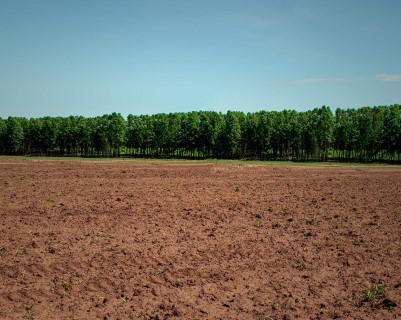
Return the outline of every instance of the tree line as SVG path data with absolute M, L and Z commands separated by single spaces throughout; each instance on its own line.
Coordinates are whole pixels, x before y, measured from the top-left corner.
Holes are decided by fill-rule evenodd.
M 334 113 L 326 106 L 302 112 L 292 110 L 274 111 L 265 111 L 246 113 L 235 111 L 224 113 L 208 111 L 146 115 L 129 115 L 126 119 L 120 114 L 114 113 L 97 117 L 86 118 L 82 116 L 32 118 L 16 117 L 0 118 L 0 154 L 7 155 L 95 156 L 110 157 L 210 158 L 239 159 L 285 160 L 394 161 L 400 161 L 401 151 L 401 107 L 397 104 L 389 106 L 365 107 L 358 109 L 336 109 Z

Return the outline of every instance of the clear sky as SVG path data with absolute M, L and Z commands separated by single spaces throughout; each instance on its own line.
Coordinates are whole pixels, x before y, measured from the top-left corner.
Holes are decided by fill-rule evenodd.
M 225 111 L 230 110 L 251 111 L 293 109 L 301 111 L 325 105 L 344 108 L 401 103 L 401 0 L 395 0 L 174 0 L 91 0 L 0 0 L 0 117 L 17 116 L 31 117 L 76 115 L 95 116 L 115 112 L 123 114 L 147 114 L 206 110 Z

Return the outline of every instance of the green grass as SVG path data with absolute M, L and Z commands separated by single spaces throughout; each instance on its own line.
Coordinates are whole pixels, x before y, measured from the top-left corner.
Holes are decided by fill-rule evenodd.
M 53 160 L 66 161 L 108 162 L 112 161 L 133 162 L 146 162 L 150 163 L 154 162 L 161 163 L 177 163 L 206 164 L 213 163 L 236 164 L 248 164 L 266 166 L 288 166 L 325 167 L 375 167 L 379 168 L 382 167 L 401 168 L 401 165 L 390 164 L 370 163 L 321 162 L 317 162 L 309 161 L 305 162 L 291 161 L 274 161 L 252 160 L 238 160 L 216 159 L 203 159 L 199 160 L 187 159 L 177 159 L 171 158 L 167 159 L 151 158 L 120 158 L 86 157 L 66 157 L 44 156 L 8 156 L 0 155 L 0 159 L 13 159 L 36 160 L 55 161 Z
M 25 311 L 27 315 L 33 315 L 33 305 L 25 307 Z
M 368 287 L 364 290 L 363 290 L 361 294 L 361 298 L 362 302 L 372 302 L 379 298 L 383 297 L 384 292 L 388 289 L 385 285 L 378 283 L 372 283 L 368 285 Z
M 379 283 L 368 283 L 364 290 L 362 290 L 357 298 L 356 307 L 361 307 L 365 303 L 372 303 L 377 300 L 385 297 L 385 293 L 387 289 L 387 286 L 383 284 Z M 362 281 L 358 280 L 357 283 L 361 282 Z

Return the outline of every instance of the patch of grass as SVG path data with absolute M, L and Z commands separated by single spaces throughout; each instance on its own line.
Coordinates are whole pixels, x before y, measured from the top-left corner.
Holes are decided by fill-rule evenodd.
M 255 228 L 261 228 L 262 226 L 261 222 L 259 221 L 255 221 L 257 222 L 254 222 L 251 226 Z
M 323 248 L 324 244 L 320 241 L 317 241 L 313 243 L 317 250 L 321 250 Z
M 17 249 L 16 252 L 17 255 L 25 255 L 27 254 L 27 250 L 25 246 L 20 245 Z
M 278 306 L 278 302 L 275 300 L 269 300 L 270 306 L 271 304 L 271 308 L 273 311 L 277 310 Z
M 177 288 L 182 286 L 183 285 L 181 280 L 179 279 L 175 280 L 172 284 L 173 286 Z
M 304 262 L 300 262 L 298 261 L 291 266 L 299 271 L 303 271 L 307 270 L 307 267 L 305 263 Z
M 357 298 L 358 299 L 356 305 L 357 307 L 361 307 L 364 303 L 372 303 L 377 300 L 383 298 L 384 298 L 384 294 L 387 289 L 387 286 L 381 283 L 368 283 L 367 287 L 363 290 L 362 290 Z
M 341 221 L 339 223 L 338 221 L 337 227 L 340 228 L 347 228 L 348 226 L 345 222 Z
M 253 218 L 257 219 L 261 219 L 262 217 L 262 215 L 258 213 L 253 213 L 251 214 Z
M 361 298 L 362 302 L 372 302 L 379 298 L 383 297 L 384 292 L 388 289 L 385 285 L 378 283 L 372 283 L 367 286 L 369 287 L 364 290 L 363 290 L 361 294 Z
M 62 288 L 63 286 L 64 290 L 68 292 L 69 291 L 72 289 L 72 284 L 69 280 L 68 282 L 63 282 L 62 284 Z
M 101 251 L 104 252 L 112 251 L 112 247 L 109 245 L 102 245 L 101 247 Z
M 158 276 L 159 275 L 165 272 L 167 270 L 165 268 L 161 266 L 162 267 L 157 267 L 155 272 Z
M 321 214 L 324 219 L 329 219 L 331 218 L 331 214 L 326 210 L 324 210 Z
M 318 315 L 323 315 L 325 312 L 326 311 L 325 308 L 319 308 L 317 312 Z
M 26 314 L 31 315 L 33 314 L 33 305 L 32 305 L 28 307 L 25 307 L 25 310 Z
M 202 204 L 202 208 L 203 207 L 208 210 L 211 210 L 212 208 L 213 207 L 209 204 Z
M 125 162 L 148 162 L 181 163 L 216 163 L 239 164 L 246 164 L 276 166 L 296 166 L 325 167 L 373 167 L 377 168 L 400 167 L 400 165 L 394 164 L 367 163 L 327 162 L 317 162 L 311 161 L 307 162 L 295 161 L 273 161 L 251 160 L 234 160 L 212 159 L 195 160 L 187 159 L 176 159 L 172 158 L 168 159 L 150 158 L 113 158 L 91 157 L 62 157 L 48 156 L 50 157 L 42 156 L 9 156 L 1 155 L 0 158 L 7 159 L 22 159 L 27 160 L 32 159 L 36 160 L 51 161 L 57 160 L 62 161 L 77 161 L 114 162 L 118 161 Z
M 275 229 L 280 228 L 281 225 L 279 221 L 275 220 L 273 221 L 272 222 L 272 229 Z

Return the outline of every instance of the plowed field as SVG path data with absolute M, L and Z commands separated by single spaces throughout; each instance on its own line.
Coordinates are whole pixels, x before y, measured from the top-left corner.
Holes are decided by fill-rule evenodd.
M 255 319 L 401 319 L 401 168 L 347 167 L 293 167 L 191 162 L 79 161 L 3 159 L 0 163 L 0 319 Z

